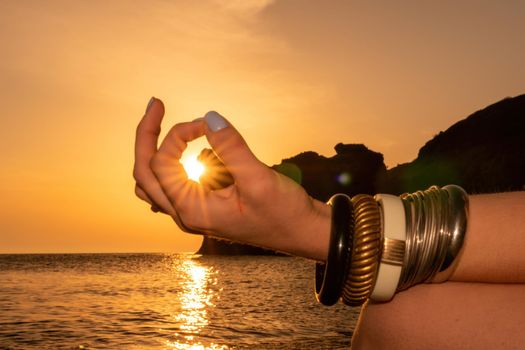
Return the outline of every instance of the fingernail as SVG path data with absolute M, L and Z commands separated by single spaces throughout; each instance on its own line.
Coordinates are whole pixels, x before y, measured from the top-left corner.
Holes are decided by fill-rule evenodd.
M 151 106 L 155 100 L 155 98 L 153 97 L 151 97 L 147 105 L 146 112 L 146 114 L 149 110 Z
M 204 119 L 206 122 L 208 127 L 212 132 L 216 132 L 225 128 L 228 127 L 228 123 L 224 117 L 223 117 L 218 113 L 214 111 L 210 111 L 205 114 Z

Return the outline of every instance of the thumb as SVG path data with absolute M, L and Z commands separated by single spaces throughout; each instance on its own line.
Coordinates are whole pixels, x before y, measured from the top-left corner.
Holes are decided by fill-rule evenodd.
M 207 140 L 217 155 L 232 175 L 236 182 L 245 182 L 256 179 L 260 173 L 261 169 L 264 165 L 258 160 L 249 148 L 245 141 L 238 131 L 222 116 L 218 113 L 214 111 L 210 111 L 203 117 L 207 127 L 205 133 Z

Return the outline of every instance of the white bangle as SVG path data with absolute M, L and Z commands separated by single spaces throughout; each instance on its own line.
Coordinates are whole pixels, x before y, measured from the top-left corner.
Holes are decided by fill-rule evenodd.
M 383 248 L 375 285 L 371 294 L 370 299 L 377 301 L 388 301 L 394 297 L 401 274 L 402 267 L 404 259 L 406 235 L 406 221 L 404 205 L 401 199 L 396 196 L 385 194 L 376 194 L 375 198 L 381 209 Z

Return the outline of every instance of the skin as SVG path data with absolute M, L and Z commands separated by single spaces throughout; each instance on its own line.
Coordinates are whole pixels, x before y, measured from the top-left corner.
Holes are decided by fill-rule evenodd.
M 327 205 L 308 196 L 304 189 L 291 180 L 269 168 L 255 157 L 237 130 L 230 124 L 222 130 L 211 132 L 203 119 L 174 125 L 158 147 L 158 137 L 165 107 L 160 100 L 154 99 L 138 126 L 136 136 L 134 176 L 136 183 L 136 195 L 151 205 L 152 211 L 159 211 L 171 216 L 182 229 L 260 246 L 323 262 L 327 255 L 330 223 L 330 209 Z M 463 252 L 459 259 L 457 268 L 448 283 L 416 286 L 397 294 L 390 303 L 368 304 L 362 312 L 358 329 L 353 338 L 353 349 L 510 348 L 517 348 L 525 342 L 525 335 L 521 330 L 525 325 L 525 277 L 525 225 L 523 225 L 525 209 L 525 192 L 471 196 L 469 222 Z M 206 137 L 215 152 L 234 178 L 234 184 L 220 190 L 210 190 L 188 179 L 179 161 L 187 143 L 202 136 Z
M 309 258 L 320 260 L 325 258 L 328 247 L 327 233 L 330 225 L 330 209 L 327 205 L 312 198 L 302 188 L 288 178 L 272 170 L 254 156 L 237 130 L 231 125 L 217 132 L 211 132 L 203 120 L 177 124 L 173 126 L 157 149 L 158 136 L 160 132 L 160 124 L 165 111 L 161 100 L 155 100 L 137 127 L 136 139 L 134 175 L 136 182 L 136 194 L 155 208 L 171 216 L 184 231 L 201 232 L 211 235 L 252 244 Z M 188 179 L 182 166 L 179 161 L 187 143 L 204 135 L 215 152 L 233 176 L 235 183 L 223 189 L 208 191 L 199 184 Z M 305 218 L 298 222 L 297 218 Z
M 496 349 L 523 349 L 525 338 L 523 330 L 525 326 L 525 284 L 502 284 L 447 282 L 440 284 L 420 284 L 397 294 L 391 302 L 367 305 L 361 314 L 359 324 L 352 340 L 352 349 Z
M 388 303 L 370 303 L 363 308 L 357 330 L 352 339 L 352 349 L 522 349 L 525 342 L 525 256 L 525 229 L 523 224 L 525 209 L 525 191 L 471 196 L 469 206 L 470 215 L 464 248 L 456 269 L 447 283 L 418 285 L 399 293 Z

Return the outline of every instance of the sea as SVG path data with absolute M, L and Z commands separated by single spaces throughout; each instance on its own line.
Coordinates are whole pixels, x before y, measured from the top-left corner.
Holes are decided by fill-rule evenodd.
M 313 293 L 314 262 L 300 258 L 265 256 L 203 256 L 191 254 L 149 254 L 52 254 L 0 255 L 0 349 L 188 349 L 192 350 L 243 349 L 349 349 L 352 334 L 360 310 L 340 304 L 330 307 L 318 304 Z

